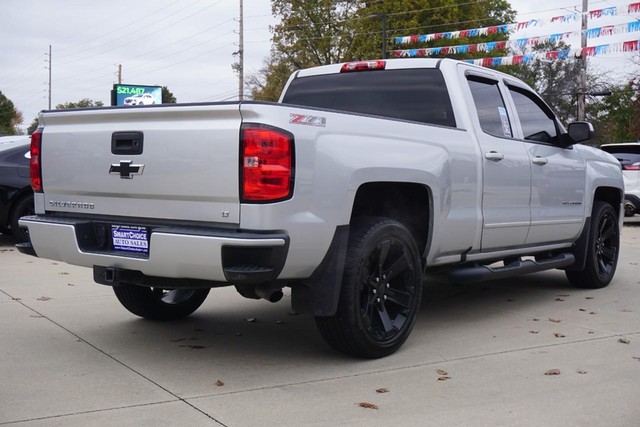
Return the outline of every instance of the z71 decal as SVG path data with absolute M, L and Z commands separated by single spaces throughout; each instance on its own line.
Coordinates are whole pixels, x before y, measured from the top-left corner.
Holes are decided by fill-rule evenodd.
M 289 123 L 294 124 L 306 125 L 308 126 L 325 127 L 326 125 L 326 118 L 324 117 L 315 116 L 290 113 L 290 119 Z

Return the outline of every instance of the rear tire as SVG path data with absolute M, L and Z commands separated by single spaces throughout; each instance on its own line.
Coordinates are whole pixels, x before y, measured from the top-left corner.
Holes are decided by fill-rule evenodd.
M 565 275 L 573 285 L 580 288 L 594 289 L 606 287 L 611 281 L 615 273 L 619 252 L 620 236 L 618 216 L 615 210 L 610 204 L 600 201 L 595 201 L 593 207 L 589 237 L 586 242 L 586 263 L 584 269 L 575 271 L 567 270 Z
M 356 221 L 350 229 L 349 246 L 337 311 L 335 315 L 328 317 L 316 317 L 316 323 L 320 333 L 328 344 L 339 351 L 355 356 L 367 358 L 378 358 L 392 354 L 406 341 L 417 319 L 422 293 L 422 268 L 421 261 L 415 241 L 407 229 L 399 222 L 384 218 L 367 218 Z
M 26 242 L 30 241 L 27 229 L 22 229 L 19 225 L 19 219 L 24 216 L 33 215 L 35 211 L 34 208 L 34 199 L 33 195 L 28 195 L 17 202 L 12 211 L 10 223 L 11 231 L 14 237 L 20 242 Z
M 113 286 L 113 290 L 120 303 L 130 312 L 145 319 L 166 321 L 182 319 L 188 316 L 198 309 L 204 301 L 209 293 L 210 289 L 171 289 L 153 288 L 128 284 L 126 285 Z

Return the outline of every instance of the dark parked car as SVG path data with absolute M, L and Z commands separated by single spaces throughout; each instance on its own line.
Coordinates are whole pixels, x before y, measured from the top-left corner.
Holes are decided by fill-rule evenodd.
M 19 136 L 0 137 L 0 233 L 11 233 L 20 241 L 27 241 L 29 237 L 26 231 L 18 227 L 18 219 L 23 216 L 32 214 L 34 210 L 34 203 L 33 192 L 30 185 L 30 170 L 29 166 L 30 160 L 30 136 L 18 135 Z

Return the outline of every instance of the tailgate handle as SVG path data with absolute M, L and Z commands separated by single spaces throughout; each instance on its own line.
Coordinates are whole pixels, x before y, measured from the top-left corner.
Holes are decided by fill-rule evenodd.
M 111 150 L 112 154 L 121 155 L 133 155 L 142 154 L 143 148 L 143 133 L 138 131 L 129 131 L 125 132 L 115 132 L 112 134 L 111 145 Z

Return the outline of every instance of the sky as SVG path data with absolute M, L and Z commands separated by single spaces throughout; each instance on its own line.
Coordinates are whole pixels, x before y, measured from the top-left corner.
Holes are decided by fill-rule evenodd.
M 49 65 L 51 69 L 51 106 L 87 98 L 110 105 L 110 91 L 118 78 L 118 65 L 122 67 L 122 83 L 167 86 L 179 102 L 206 102 L 238 99 L 238 80 L 230 65 L 238 60 L 233 54 L 238 51 L 239 0 L 0 0 L 0 91 L 11 100 L 24 117 L 22 129 L 26 130 L 39 111 L 48 108 Z M 245 74 L 257 72 L 269 55 L 271 33 L 269 28 L 277 22 L 277 17 L 272 17 L 270 0 L 244 0 L 244 38 Z M 510 0 L 519 22 L 569 14 L 581 8 L 582 0 Z M 616 53 L 590 59 L 590 65 L 611 74 L 613 80 L 622 82 L 638 70 L 630 61 L 632 53 Z M 635 0 L 589 0 L 589 10 L 618 6 L 621 15 L 592 20 L 589 27 L 612 25 L 640 19 L 640 14 L 627 15 L 627 6 Z M 579 31 L 581 25 L 577 23 L 551 24 L 526 30 L 514 35 L 519 38 L 541 36 L 559 32 Z M 590 40 L 589 45 L 640 39 L 640 33 L 636 32 Z M 579 47 L 579 39 L 575 38 L 567 41 Z M 48 56 L 50 45 L 52 54 Z

